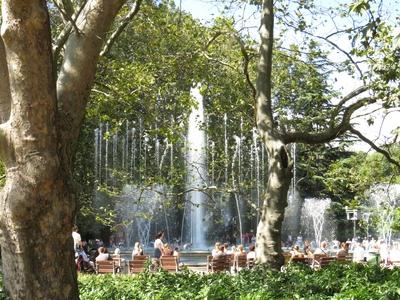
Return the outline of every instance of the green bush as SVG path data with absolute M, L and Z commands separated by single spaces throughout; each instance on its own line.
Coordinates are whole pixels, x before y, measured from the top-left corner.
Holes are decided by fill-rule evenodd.
M 290 267 L 284 272 L 277 272 L 265 267 L 257 267 L 252 270 L 243 270 L 236 275 L 230 275 L 221 273 L 205 275 L 189 271 L 172 274 L 162 271 L 155 273 L 142 273 L 134 276 L 126 275 L 79 275 L 78 280 L 81 300 L 126 300 L 130 299 L 145 300 L 162 300 L 166 299 L 193 300 L 228 300 L 233 299 L 244 300 L 283 299 L 316 300 L 328 299 L 341 300 L 364 300 L 368 299 L 381 300 L 395 300 L 400 299 L 400 268 L 392 270 L 382 269 L 377 266 L 347 265 L 332 264 L 328 267 L 318 271 L 313 271 L 308 267 L 299 265 Z M 0 273 L 0 300 L 7 299 L 3 286 L 3 279 Z
M 148 299 L 152 300 L 173 299 L 189 299 L 193 300 L 208 299 L 214 300 L 237 299 L 241 300 L 274 299 L 305 299 L 309 300 L 332 299 L 363 299 L 383 299 L 388 300 L 400 299 L 400 269 L 393 270 L 381 269 L 377 266 L 343 265 L 333 264 L 329 267 L 318 271 L 314 271 L 307 267 L 301 266 L 294 266 L 289 268 L 284 272 L 277 272 L 264 267 L 258 267 L 252 270 L 243 270 L 234 276 L 222 273 L 205 275 L 187 271 L 175 274 L 170 274 L 163 271 L 155 273 L 145 273 L 134 276 L 124 275 L 120 276 L 104 275 L 79 275 L 79 281 L 81 299 L 95 300 L 106 299 Z

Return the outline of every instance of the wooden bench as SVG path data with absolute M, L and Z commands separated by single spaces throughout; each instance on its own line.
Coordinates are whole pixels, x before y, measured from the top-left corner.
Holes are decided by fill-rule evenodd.
M 283 252 L 282 254 L 284 258 L 284 265 L 287 265 L 289 262 L 291 258 L 292 257 L 290 252 Z
M 326 267 L 327 266 L 331 263 L 333 263 L 337 261 L 337 258 L 336 257 L 332 257 L 324 256 L 326 257 L 321 257 L 321 258 L 319 262 L 319 267 L 322 268 Z
M 115 274 L 115 267 L 116 269 L 115 262 L 112 260 L 108 260 L 106 261 L 97 261 L 96 264 L 96 273 L 99 274 L 107 274 L 112 273 L 110 274 Z
M 308 265 L 309 263 L 309 259 L 307 257 L 303 256 L 302 257 L 300 256 L 293 256 L 295 257 L 291 257 L 288 263 L 289 264 L 297 263 L 300 264 Z
M 337 262 L 341 264 L 347 264 L 351 263 L 353 259 L 351 255 L 346 255 L 348 256 L 340 255 L 342 256 L 337 256 Z
M 115 264 L 115 268 L 117 273 L 121 273 L 124 266 L 122 260 L 121 256 L 119 255 L 112 255 L 112 260 L 113 260 Z
M 231 257 L 230 255 L 221 255 L 215 257 L 211 256 L 207 256 L 207 272 L 221 272 L 230 271 L 230 267 Z
M 149 258 L 149 255 L 138 255 L 133 257 L 134 258 L 133 260 L 128 262 L 128 270 L 129 274 L 135 274 L 141 272 L 143 272 L 145 268 L 145 265 Z
M 244 254 L 240 254 L 236 256 L 236 261 L 235 259 L 236 266 L 236 270 L 238 271 L 243 268 L 246 268 L 248 266 L 247 263 L 247 256 L 244 252 Z
M 176 256 L 161 256 L 160 259 L 160 264 L 161 268 L 169 272 L 178 272 L 179 268 L 177 258 Z

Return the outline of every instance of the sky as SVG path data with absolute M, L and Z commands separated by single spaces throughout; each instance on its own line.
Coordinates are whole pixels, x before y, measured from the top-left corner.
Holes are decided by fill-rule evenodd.
M 354 127 L 371 140 L 379 144 L 393 140 L 393 136 L 392 131 L 396 128 L 400 127 L 400 108 L 392 109 L 388 115 L 382 110 L 376 111 L 378 106 L 373 106 L 359 113 L 359 117 L 353 121 L 358 124 Z M 213 18 L 219 15 L 222 10 L 223 6 L 215 4 L 215 1 L 209 0 L 183 0 L 177 1 L 177 5 L 181 5 L 182 10 L 191 13 L 193 17 L 200 20 L 203 24 L 207 24 L 211 23 Z M 235 16 L 245 16 L 243 23 L 237 24 L 238 28 L 248 27 L 251 34 L 257 38 L 257 30 L 259 22 L 259 15 L 247 6 L 245 10 L 235 11 Z M 341 89 L 344 95 L 356 87 L 362 84 L 346 74 L 337 74 L 336 88 Z M 370 151 L 370 146 L 365 143 L 361 142 L 355 144 L 351 150 Z M 344 1 L 333 0 L 323 0 L 324 5 L 333 4 Z M 368 125 L 367 119 L 371 116 L 374 121 L 374 125 Z M 321 26 L 322 31 L 327 31 L 332 30 L 332 28 Z M 392 0 L 385 1 L 393 5 L 398 1 Z M 337 42 L 341 45 L 349 41 L 339 41 Z M 297 39 L 294 35 L 292 38 Z M 368 117 L 365 116 L 370 113 Z

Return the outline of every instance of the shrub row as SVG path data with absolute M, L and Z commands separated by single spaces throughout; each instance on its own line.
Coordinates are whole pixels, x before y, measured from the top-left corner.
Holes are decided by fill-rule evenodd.
M 391 270 L 383 269 L 377 266 L 347 265 L 334 264 L 316 272 L 305 266 L 295 266 L 288 268 L 286 272 L 277 272 L 264 267 L 257 267 L 252 270 L 243 270 L 234 276 L 222 273 L 205 275 L 188 271 L 173 274 L 162 271 L 155 273 L 142 273 L 134 276 L 124 275 L 79 275 L 78 280 L 81 300 L 125 300 L 129 299 L 146 300 L 180 299 L 201 300 L 227 300 L 231 299 L 246 300 L 281 299 L 301 299 L 314 300 L 318 299 L 351 300 L 364 300 L 369 299 L 380 300 L 395 300 L 400 299 L 400 269 Z M 0 273 L 0 300 L 7 299 L 2 286 L 2 277 Z
M 380 299 L 391 300 L 400 299 L 400 269 L 390 270 L 382 269 L 377 266 L 347 265 L 333 265 L 318 271 L 313 271 L 309 268 L 300 266 L 291 267 L 285 272 L 276 272 L 264 267 L 258 267 L 252 270 L 243 270 L 234 276 L 227 274 L 210 274 L 204 275 L 188 271 L 172 274 L 161 271 L 156 273 L 144 273 L 133 276 L 123 275 L 119 276 L 105 275 L 79 275 L 79 284 L 81 299 L 90 300 L 98 300 L 105 299 L 109 300 L 140 299 L 160 300 L 165 299 L 188 299 L 195 300 L 205 299 L 216 300 L 237 299 L 241 300 L 274 299 L 363 299 Z

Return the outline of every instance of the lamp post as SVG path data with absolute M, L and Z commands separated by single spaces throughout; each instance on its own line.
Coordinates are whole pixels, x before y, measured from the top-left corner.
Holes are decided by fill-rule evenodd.
M 345 208 L 347 220 L 349 220 L 353 221 L 353 239 L 355 239 L 356 235 L 356 222 L 358 219 L 358 210 L 356 209 L 352 209 L 346 206 L 345 207 Z

